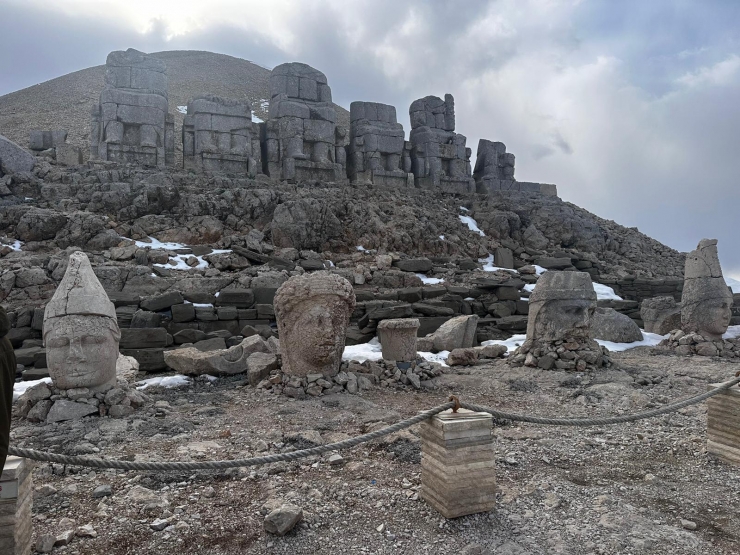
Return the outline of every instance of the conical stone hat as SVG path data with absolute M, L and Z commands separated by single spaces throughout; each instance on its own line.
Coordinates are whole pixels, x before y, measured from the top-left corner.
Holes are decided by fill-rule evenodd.
M 115 308 L 95 274 L 85 253 L 77 251 L 70 256 L 68 266 L 64 276 L 51 300 L 46 306 L 44 320 L 71 315 L 94 316 L 102 316 L 116 320 Z

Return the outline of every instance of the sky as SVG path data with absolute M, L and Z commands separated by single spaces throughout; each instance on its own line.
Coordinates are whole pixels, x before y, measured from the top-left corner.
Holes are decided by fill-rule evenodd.
M 732 0 L 425 0 L 310 0 L 214 0 L 194 2 L 186 0 L 62 0 L 0 0 L 3 30 L 0 34 L 0 95 L 104 62 L 109 51 L 132 47 L 147 52 L 167 50 L 206 50 L 243 58 L 270 68 L 287 61 L 306 62 L 327 74 L 335 102 L 346 107 L 356 99 L 396 105 L 400 123 L 409 131 L 407 106 L 417 97 L 454 94 L 457 131 L 465 135 L 474 154 L 480 137 L 503 142 L 516 157 L 516 179 L 557 184 L 560 196 L 602 217 L 639 230 L 681 251 L 692 250 L 703 237 L 716 238 L 725 274 L 740 278 L 740 223 L 734 212 L 740 208 L 740 1 Z

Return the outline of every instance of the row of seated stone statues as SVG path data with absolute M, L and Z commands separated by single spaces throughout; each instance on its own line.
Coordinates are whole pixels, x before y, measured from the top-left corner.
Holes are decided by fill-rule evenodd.
M 516 182 L 514 178 L 514 157 L 502 143 L 481 140 L 474 174 L 470 167 L 471 149 L 466 146 L 466 137 L 455 132 L 454 98 L 449 93 L 443 99 L 431 95 L 415 101 L 410 106 L 411 131 L 407 142 L 403 126 L 397 120 L 395 107 L 373 102 L 351 102 L 350 129 L 337 125 L 337 114 L 326 75 L 303 63 L 286 63 L 273 68 L 270 79 L 269 120 L 263 123 L 254 123 L 249 102 L 207 95 L 193 99 L 188 104 L 182 128 L 183 168 L 255 176 L 261 173 L 294 183 L 308 181 L 342 182 L 348 179 L 354 183 L 441 189 L 452 192 L 486 192 L 509 189 L 539 191 L 555 194 L 554 187 Z M 164 62 L 133 49 L 112 52 L 107 58 L 104 87 L 98 104 L 92 110 L 91 159 L 162 167 L 175 165 L 174 116 L 168 112 L 167 76 Z

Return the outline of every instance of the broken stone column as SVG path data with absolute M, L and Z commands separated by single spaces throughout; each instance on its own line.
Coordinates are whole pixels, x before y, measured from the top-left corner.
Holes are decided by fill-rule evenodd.
M 68 132 L 65 130 L 31 130 L 29 138 L 29 149 L 36 151 L 42 151 L 57 147 L 66 142 Z
M 372 183 L 376 185 L 395 187 L 404 187 L 409 185 L 410 157 L 405 152 L 404 127 L 396 121 L 396 107 L 378 103 L 357 101 L 350 104 L 350 122 L 349 159 L 348 171 L 350 180 L 354 183 Z
M 258 130 L 253 126 L 251 105 L 249 103 L 208 95 L 191 100 L 188 104 L 186 116 L 183 121 L 182 137 L 183 143 L 183 168 L 189 169 L 253 176 L 262 172 L 261 151 Z
M 279 332 L 283 372 L 290 375 L 301 377 L 311 374 L 323 374 L 331 377 L 338 372 L 345 343 L 345 336 L 350 317 L 355 305 L 355 295 L 351 284 L 340 276 L 323 271 L 319 271 L 290 278 L 278 288 L 274 300 L 274 310 Z
M 640 316 L 643 321 L 644 331 L 664 335 L 681 328 L 681 307 L 672 296 L 662 296 L 642 300 L 640 311 Z
M 740 466 L 740 388 L 733 386 L 707 400 L 707 452 L 718 457 L 724 461 L 735 466 Z M 720 384 L 716 383 L 708 385 L 708 391 L 716 389 Z
M 346 130 L 337 130 L 336 113 L 332 101 L 331 90 L 323 73 L 305 64 L 294 62 L 279 65 L 272 70 L 270 81 L 270 116 L 264 127 L 267 171 L 271 177 L 295 183 L 306 181 L 340 182 L 346 180 L 346 160 L 343 153 L 346 142 Z
M 724 279 L 718 257 L 716 239 L 702 239 L 695 250 L 688 253 L 685 264 L 684 283 L 681 302 L 681 329 L 687 333 L 699 333 L 705 340 L 719 341 L 729 326 L 733 301 L 733 296 Z
M 167 79 L 165 62 L 133 49 L 125 51 L 114 51 L 108 55 L 106 63 L 105 86 L 100 96 L 99 104 L 92 108 L 91 139 L 91 159 L 160 167 L 174 164 L 174 116 L 168 112 Z
M 66 272 L 50 302 L 46 306 L 43 323 L 43 332 L 48 370 L 53 383 L 58 389 L 87 388 L 95 392 L 106 391 L 116 385 L 116 363 L 119 352 L 119 341 L 121 336 L 114 307 L 93 271 L 87 256 L 83 252 L 77 251 L 70 256 Z
M 420 326 L 420 321 L 415 318 L 384 319 L 378 324 L 377 331 L 382 349 L 383 360 L 402 362 L 407 362 L 416 360 L 417 356 L 417 332 Z
M 409 109 L 411 124 L 410 140 L 412 169 L 416 187 L 426 189 L 440 189 L 446 192 L 464 193 L 475 192 L 475 182 L 472 178 L 470 164 L 471 150 L 466 147 L 466 137 L 454 132 L 455 126 L 454 99 L 451 94 L 446 94 L 444 100 L 434 96 L 428 96 L 413 102 Z
M 534 290 L 529 299 L 529 308 L 526 341 L 509 357 L 508 362 L 513 365 L 524 365 L 548 370 L 552 368 L 582 370 L 607 366 L 611 363 L 606 353 L 592 338 L 591 321 L 597 306 L 597 298 L 589 274 L 584 272 L 564 272 L 550 271 L 544 273 L 539 279 Z
M 491 511 L 495 506 L 495 453 L 492 437 L 492 415 L 460 409 L 457 413 L 447 410 L 421 423 L 422 450 L 421 497 L 446 518 L 454 518 L 470 514 Z
M 0 553 L 8 555 L 30 555 L 31 551 L 32 529 L 32 507 L 33 495 L 32 462 L 19 457 L 9 456 L 0 475 Z
M 479 139 L 475 166 L 473 174 L 476 185 L 476 192 L 480 194 L 488 194 L 501 191 L 533 192 L 551 196 L 557 196 L 557 189 L 555 185 L 539 183 L 517 181 L 514 177 L 515 156 L 511 153 L 506 152 L 506 146 L 501 142 L 495 142 L 485 139 Z

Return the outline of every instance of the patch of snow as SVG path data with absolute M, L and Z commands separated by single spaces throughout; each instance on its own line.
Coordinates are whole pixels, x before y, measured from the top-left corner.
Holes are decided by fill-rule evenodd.
M 468 297 L 463 299 L 465 301 L 473 301 L 476 300 L 472 297 Z
M 735 325 L 733 326 L 729 326 L 727 330 L 723 335 L 723 339 L 736 339 L 734 338 L 740 337 L 740 325 Z
M 479 263 L 483 264 L 483 271 L 492 272 L 497 270 L 501 270 L 509 272 L 518 274 L 519 272 L 514 269 L 504 268 L 498 267 L 494 265 L 494 258 L 493 254 L 489 254 L 486 258 L 477 259 Z
M 159 386 L 165 388 L 173 388 L 192 384 L 192 379 L 183 375 L 177 374 L 172 376 L 160 376 L 151 378 L 136 382 L 137 390 L 143 390 L 152 386 Z
M 536 275 L 542 275 L 545 271 L 546 273 L 547 269 L 538 265 L 534 265 Z
M 159 277 L 156 273 L 152 273 L 151 272 L 150 277 L 154 277 L 155 278 Z
M 476 221 L 472 217 L 468 216 L 458 215 L 460 221 L 464 224 L 472 231 L 477 233 L 481 236 L 485 236 L 484 232 L 479 229 Z
M 656 345 L 669 336 L 667 335 L 660 335 L 653 333 L 646 332 L 642 330 L 643 340 L 630 343 L 616 343 L 599 339 L 595 341 L 600 345 L 605 347 L 610 351 L 615 352 L 619 352 L 642 346 L 654 346 Z
M 443 235 L 439 235 L 439 239 L 444 241 L 445 240 L 445 236 Z
M 524 291 L 530 292 L 530 293 L 534 291 L 536 284 L 525 284 L 523 288 Z
M 494 345 L 503 345 L 507 347 L 507 355 L 517 349 L 526 339 L 526 334 L 516 334 L 505 340 L 489 340 L 481 342 L 481 346 Z
M 149 247 L 152 249 L 161 250 L 172 250 L 188 248 L 185 245 L 177 243 L 171 242 L 162 242 L 152 237 L 148 237 L 149 241 L 141 241 L 137 240 L 133 242 L 140 248 Z
M 187 114 L 187 106 L 177 106 L 178 113 L 179 112 L 183 114 Z
M 207 374 L 204 374 L 203 377 L 205 377 L 208 381 L 212 383 L 218 380 L 218 377 Z
M 24 197 L 24 200 L 27 201 L 34 200 L 34 198 L 32 197 Z
M 217 291 L 214 295 L 215 297 L 219 297 L 220 293 L 220 290 L 218 293 Z
M 357 247 L 356 245 L 356 250 L 362 252 L 366 252 L 366 250 L 363 246 L 359 245 Z
M 450 351 L 441 351 L 437 353 L 419 351 L 416 353 L 425 360 L 429 362 L 433 362 L 438 363 L 444 367 L 448 367 L 446 360 L 450 353 Z
M 47 377 L 42 379 L 18 382 L 13 385 L 13 402 L 17 401 L 19 397 L 25 393 L 27 389 L 41 383 L 51 384 L 52 380 Z
M 520 297 L 520 300 L 523 301 L 529 302 L 529 298 L 527 297 Z
M 207 303 L 193 303 L 193 306 L 196 308 L 213 308 L 213 304 Z
M 334 263 L 330 260 L 326 261 L 328 262 L 330 268 L 331 268 L 335 267 Z
M 469 212 L 469 209 L 465 208 L 467 207 L 460 206 L 459 209 L 465 212 Z
M 264 120 L 263 120 L 259 117 L 253 114 L 252 117 L 253 124 L 254 123 L 264 123 Z
M 367 343 L 349 346 L 346 346 L 342 355 L 342 360 L 350 360 L 358 362 L 364 362 L 368 360 L 374 361 L 382 359 L 382 354 L 381 345 L 378 338 L 376 337 Z
M 597 283 L 593 283 L 594 289 L 597 295 L 597 300 L 624 300 L 619 296 L 617 295 L 612 288 L 602 284 Z
M 208 267 L 208 263 L 201 257 L 195 257 L 198 261 L 197 265 L 192 267 L 187 264 L 186 260 L 194 255 L 177 255 L 170 257 L 169 262 L 165 264 L 153 264 L 153 266 L 174 270 L 204 269 Z
M 16 251 L 21 251 L 21 247 L 23 243 L 19 240 L 15 240 L 13 243 L 9 244 L 4 243 L 0 242 L 0 246 L 6 246 L 11 248 L 11 250 Z
M 420 278 L 423 284 L 430 285 L 436 285 L 444 282 L 444 279 L 440 278 L 432 278 L 428 277 L 423 274 L 419 273 L 414 274 Z
M 740 281 L 730 277 L 725 277 L 725 281 L 726 283 L 731 289 L 733 293 L 740 293 Z

